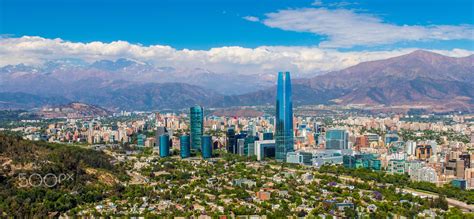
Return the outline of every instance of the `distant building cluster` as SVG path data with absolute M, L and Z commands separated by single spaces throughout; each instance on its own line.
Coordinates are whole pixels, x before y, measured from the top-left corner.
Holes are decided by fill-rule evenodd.
M 365 168 L 397 174 L 408 174 L 412 180 L 433 182 L 439 185 L 449 183 L 461 188 L 474 188 L 474 171 L 472 150 L 474 131 L 473 119 L 462 116 L 445 116 L 451 122 L 435 121 L 426 121 L 430 116 L 421 117 L 420 121 L 413 121 L 409 115 L 392 115 L 383 117 L 365 116 L 342 116 L 334 118 L 330 122 L 324 121 L 320 118 L 294 114 L 291 96 L 291 83 L 289 71 L 278 75 L 275 115 L 266 115 L 259 117 L 221 117 L 206 115 L 202 106 L 191 106 L 188 111 L 180 114 L 170 113 L 137 113 L 123 112 L 113 117 L 87 120 L 75 119 L 51 123 L 43 130 L 33 126 L 16 128 L 12 130 L 25 133 L 25 138 L 33 140 L 44 140 L 52 142 L 99 144 L 125 144 L 138 148 L 151 148 L 162 157 L 178 155 L 183 159 L 198 154 L 205 159 L 213 158 L 213 150 L 220 149 L 225 150 L 229 153 L 252 157 L 257 160 L 274 159 L 280 161 L 318 167 L 330 164 L 339 164 L 349 168 Z M 265 191 L 261 191 L 258 196 L 265 200 Z M 471 138 L 463 141 L 459 136 L 467 136 Z

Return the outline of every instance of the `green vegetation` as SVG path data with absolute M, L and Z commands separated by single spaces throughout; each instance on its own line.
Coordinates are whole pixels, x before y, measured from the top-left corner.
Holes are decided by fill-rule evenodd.
M 451 197 L 473 204 L 474 191 L 464 191 L 449 186 L 437 187 L 433 184 L 424 182 L 412 182 L 407 175 L 393 175 L 378 171 L 363 169 L 347 169 L 341 166 L 323 166 L 318 169 L 295 164 L 282 163 L 271 160 L 256 163 L 256 158 L 229 154 L 221 150 L 214 151 L 215 159 L 205 160 L 195 157 L 188 159 L 181 159 L 177 156 L 164 158 L 157 157 L 149 147 L 138 152 L 130 154 L 120 163 L 113 159 L 126 155 L 113 150 L 104 152 L 73 146 L 27 141 L 20 138 L 0 134 L 0 160 L 5 168 L 0 170 L 0 215 L 5 216 L 30 217 L 46 217 L 53 212 L 74 216 L 121 216 L 126 217 L 137 216 L 167 218 L 175 216 L 198 216 L 204 213 L 214 218 L 220 215 L 265 215 L 269 218 L 283 218 L 287 216 L 306 216 L 310 218 L 316 218 L 321 215 L 353 218 L 360 213 L 363 218 L 383 218 L 401 216 L 409 218 L 420 217 L 419 213 L 428 210 L 436 211 L 437 216 L 449 218 L 468 218 L 473 216 L 448 207 L 446 198 Z M 71 179 L 56 184 L 51 187 L 27 185 L 23 187 L 22 174 L 29 176 L 33 175 L 62 174 L 73 175 Z M 422 198 L 400 190 L 400 188 L 411 188 L 441 194 L 436 198 Z M 259 192 L 265 192 L 266 198 L 258 197 Z M 336 207 L 349 203 L 354 207 Z M 369 207 L 377 208 L 369 212 Z
M 68 146 L 43 142 L 34 142 L 23 140 L 17 137 L 13 137 L 0 134 L 0 157 L 6 163 L 0 171 L 0 212 L 8 216 L 29 217 L 45 217 L 51 212 L 65 212 L 81 204 L 96 202 L 108 197 L 118 191 L 117 182 L 129 180 L 122 167 L 111 164 L 111 157 L 100 152 L 73 146 Z M 49 173 L 49 187 L 40 181 L 40 175 L 44 180 Z M 61 182 L 56 180 L 52 181 L 53 175 L 59 178 L 63 177 Z
M 349 176 L 360 179 L 364 181 L 373 181 L 377 183 L 380 183 L 389 185 L 393 185 L 399 188 L 409 188 L 436 193 L 447 197 L 454 198 L 461 201 L 465 202 L 469 204 L 474 204 L 474 190 L 462 190 L 447 184 L 441 187 L 437 187 L 434 183 L 426 182 L 421 182 L 411 181 L 407 174 L 390 174 L 385 172 L 379 171 L 375 171 L 367 169 L 362 168 L 352 169 L 345 168 L 342 166 L 323 166 L 318 170 L 322 173 L 329 173 L 334 174 L 338 176 L 342 175 Z
M 425 139 L 434 140 L 439 144 L 443 143 L 442 140 L 442 136 L 446 136 L 448 141 L 459 141 L 465 143 L 469 143 L 470 139 L 468 135 L 452 131 L 447 131 L 437 132 L 430 130 L 418 131 L 422 133 L 420 134 L 422 135 L 417 136 L 415 131 L 406 130 L 402 129 L 400 133 L 400 136 L 406 141 L 410 140 L 414 141 L 427 140 Z

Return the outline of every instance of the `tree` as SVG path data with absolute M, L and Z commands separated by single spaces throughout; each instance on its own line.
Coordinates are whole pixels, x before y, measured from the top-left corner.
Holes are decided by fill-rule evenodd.
M 356 210 L 352 208 L 348 207 L 345 207 L 344 210 L 344 214 L 346 218 L 358 218 L 358 215 Z

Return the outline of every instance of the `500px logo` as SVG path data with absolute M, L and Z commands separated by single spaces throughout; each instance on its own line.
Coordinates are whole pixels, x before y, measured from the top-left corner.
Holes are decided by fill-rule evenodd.
M 65 181 L 73 180 L 73 175 L 75 174 L 66 174 L 62 173 L 60 174 L 56 174 L 50 173 L 43 175 L 36 173 L 31 174 L 29 175 L 25 173 L 19 173 L 18 177 L 19 179 L 19 186 L 22 187 L 38 187 L 40 186 L 53 187 Z

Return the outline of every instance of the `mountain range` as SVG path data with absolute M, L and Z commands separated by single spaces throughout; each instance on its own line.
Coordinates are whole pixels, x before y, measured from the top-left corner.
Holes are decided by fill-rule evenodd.
M 0 68 L 0 108 L 31 108 L 77 101 L 96 105 L 112 110 L 152 110 L 185 108 L 196 103 L 207 107 L 224 107 L 248 105 L 273 105 L 275 100 L 275 74 L 248 74 L 244 75 L 217 73 L 202 69 L 179 69 L 168 67 L 158 67 L 128 59 L 119 59 L 114 61 L 102 60 L 89 64 L 80 60 L 59 60 L 47 62 L 41 66 L 11 65 Z M 366 62 L 338 71 L 331 72 L 308 78 L 293 78 L 293 105 L 322 104 L 339 104 L 344 105 L 353 104 L 395 106 L 423 106 L 429 108 L 444 110 L 458 110 L 469 111 L 474 109 L 474 55 L 460 58 L 449 57 L 421 50 L 412 53 L 388 59 Z

